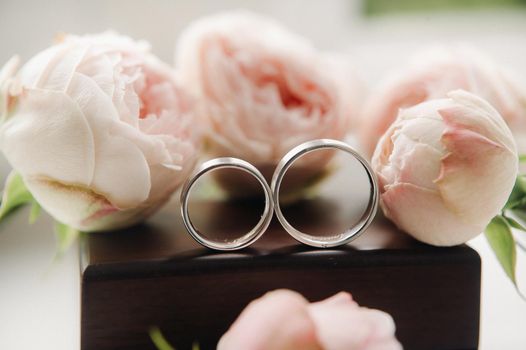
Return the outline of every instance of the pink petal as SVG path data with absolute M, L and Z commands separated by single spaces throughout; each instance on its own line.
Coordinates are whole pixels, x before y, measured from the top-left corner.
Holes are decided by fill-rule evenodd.
M 412 106 L 426 100 L 428 95 L 424 82 L 417 80 L 409 80 L 405 78 L 397 77 L 383 87 L 380 91 L 369 97 L 363 112 L 362 120 L 363 126 L 360 135 L 361 142 L 365 147 L 365 151 L 369 154 L 373 153 L 379 140 L 396 118 L 400 109 Z
M 486 101 L 474 95 L 462 90 L 457 90 L 449 93 L 448 96 L 456 102 L 456 106 L 439 110 L 439 114 L 441 115 L 447 126 L 468 129 L 478 133 L 507 147 L 510 151 L 514 152 L 515 146 L 511 132 L 509 128 L 499 113 Z
M 518 162 L 516 154 L 502 145 L 495 142 L 476 132 L 451 125 L 451 128 L 444 133 L 442 140 L 449 152 L 442 160 L 441 172 L 436 182 L 445 205 L 464 222 L 485 226 L 493 217 L 499 213 L 506 202 L 513 186 L 517 172 Z M 442 111 L 446 115 L 450 111 Z M 473 194 L 476 189 L 480 190 Z
M 119 125 L 119 118 L 111 100 L 93 80 L 81 74 L 74 73 L 68 92 L 80 108 L 93 133 L 94 140 L 97 146 L 95 150 L 95 166 L 90 176 L 90 184 L 94 190 L 103 195 L 112 203 L 122 209 L 136 206 L 147 199 L 151 187 L 150 180 L 149 166 L 143 153 L 137 143 L 126 139 L 122 133 L 118 133 L 113 129 Z
M 316 326 L 316 330 L 317 336 L 324 350 L 366 350 L 377 349 L 381 347 L 387 349 L 400 350 L 401 346 L 394 336 L 395 330 L 394 320 L 387 314 L 382 311 L 359 307 L 357 303 L 353 301 L 349 294 L 344 293 L 340 293 L 321 302 L 311 304 L 309 307 L 309 312 Z
M 321 350 L 316 338 L 314 326 L 308 311 L 308 302 L 300 295 L 294 292 L 286 290 L 279 290 L 268 293 L 262 297 L 250 303 L 219 342 L 217 350 L 295 350 L 299 349 L 310 350 Z
M 13 167 L 23 174 L 29 176 L 42 176 L 55 179 L 59 181 L 89 186 L 95 163 L 93 134 L 84 116 L 75 103 L 64 93 L 40 90 L 25 90 L 22 102 L 15 116 L 7 120 L 1 127 L 1 146 L 4 153 Z
M 445 207 L 442 199 L 439 193 L 410 184 L 398 184 L 394 185 L 389 185 L 381 196 L 381 205 L 387 217 L 391 218 L 398 227 L 410 234 L 420 241 L 439 246 L 450 246 L 460 244 L 465 242 L 481 233 L 486 225 L 472 225 L 463 221 L 448 208 Z
M 105 231 L 129 226 L 140 221 L 152 212 L 149 208 L 139 207 L 135 209 L 123 211 L 119 210 L 115 207 L 105 198 L 87 188 L 79 186 L 62 184 L 45 178 L 29 177 L 25 177 L 24 182 L 39 204 L 54 218 L 58 221 L 85 232 L 100 231 Z

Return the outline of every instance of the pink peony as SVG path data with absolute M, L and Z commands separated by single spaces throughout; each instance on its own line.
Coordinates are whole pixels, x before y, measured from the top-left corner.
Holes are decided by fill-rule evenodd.
M 200 101 L 200 115 L 209 122 L 208 134 L 209 151 L 212 156 L 235 156 L 253 163 L 269 178 L 279 160 L 292 148 L 305 141 L 320 138 L 342 139 L 347 134 L 351 121 L 351 117 L 357 113 L 356 92 L 356 80 L 342 63 L 318 52 L 304 39 L 291 33 L 274 21 L 252 13 L 238 11 L 211 16 L 195 22 L 182 34 L 176 54 L 176 64 L 180 69 L 184 84 Z M 295 179 L 298 186 L 322 173 L 329 157 L 324 156 L 304 158 L 301 170 L 296 172 Z M 223 179 L 223 184 L 233 192 L 251 192 L 242 179 Z
M 326 300 L 310 304 L 298 293 L 287 290 L 278 290 L 269 293 L 249 304 L 227 332 L 221 339 L 218 345 L 218 350 L 235 350 L 239 349 L 252 350 L 294 350 L 298 349 L 307 350 L 398 350 L 402 348 L 394 336 L 395 330 L 395 325 L 391 316 L 382 311 L 360 307 L 352 298 L 350 294 L 342 292 Z
M 487 102 L 472 94 L 460 90 L 448 93 L 448 98 L 428 101 L 400 111 L 398 117 L 381 138 L 373 155 L 372 165 L 379 179 L 381 198 L 380 204 L 385 214 L 400 228 L 421 241 L 438 246 L 449 246 L 463 243 L 481 233 L 493 217 L 500 213 L 513 188 L 518 170 L 518 158 L 515 143 L 510 130 L 498 112 Z
M 450 47 L 433 47 L 415 55 L 408 67 L 387 79 L 381 87 L 369 97 L 364 108 L 360 138 L 365 149 L 371 155 L 379 139 L 394 121 L 400 109 L 409 107 L 424 101 L 446 97 L 447 93 L 453 90 L 460 89 L 476 94 L 486 100 L 498 111 L 514 132 L 521 150 L 526 152 L 526 88 L 520 86 L 510 75 L 481 53 L 467 47 L 454 46 Z
M 151 54 L 147 43 L 134 41 L 129 38 L 112 33 L 81 37 L 69 35 L 61 37 L 59 42 L 35 56 L 16 73 L 16 60 L 9 61 L 0 75 L 0 109 L 3 122 L 0 131 L 0 146 L 13 168 L 22 175 L 26 185 L 39 204 L 57 220 L 81 230 L 88 231 L 113 229 L 130 225 L 141 220 L 165 202 L 193 168 L 197 155 L 198 140 L 189 99 L 176 84 L 173 71 Z

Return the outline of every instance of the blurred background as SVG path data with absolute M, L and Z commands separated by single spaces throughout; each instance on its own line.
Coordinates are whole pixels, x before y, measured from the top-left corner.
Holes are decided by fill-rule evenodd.
M 320 49 L 338 51 L 347 54 L 366 83 L 372 88 L 388 71 L 398 68 L 417 48 L 434 43 L 469 43 L 484 51 L 498 62 L 515 71 L 519 79 L 526 83 L 526 0 L 353 0 L 265 0 L 201 0 L 185 1 L 163 0 L 150 1 L 132 0 L 69 0 L 40 1 L 36 0 L 0 0 L 0 65 L 18 53 L 25 60 L 50 45 L 56 33 L 67 32 L 80 34 L 100 32 L 110 28 L 138 39 L 146 39 L 151 43 L 155 54 L 168 63 L 172 63 L 176 38 L 183 28 L 198 17 L 229 9 L 245 8 L 276 18 L 294 31 L 308 38 Z M 0 229 L 0 349 L 79 349 L 80 325 L 78 253 L 74 247 L 60 262 L 53 263 L 55 244 L 51 225 L 42 221 L 33 227 L 3 223 Z M 525 349 L 526 302 L 521 300 L 501 269 L 482 236 L 469 243 L 481 254 L 483 262 L 483 281 L 481 319 L 481 349 Z M 518 280 L 525 286 L 525 255 L 520 251 L 518 259 Z M 0 181 L 4 179 L 10 169 L 4 160 L 0 158 Z

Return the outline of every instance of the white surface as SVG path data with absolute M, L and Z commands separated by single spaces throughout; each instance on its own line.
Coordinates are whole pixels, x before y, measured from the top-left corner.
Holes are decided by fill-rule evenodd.
M 78 256 L 78 249 L 74 247 L 60 260 L 55 261 L 55 243 L 52 226 L 49 219 L 44 216 L 32 227 L 27 227 L 28 208 L 24 208 L 0 223 L 0 350 L 34 349 L 72 350 L 79 349 L 80 329 L 80 286 Z
M 312 39 L 317 46 L 326 49 L 336 49 L 348 53 L 366 81 L 374 85 L 386 71 L 400 64 L 417 48 L 429 42 L 462 41 L 476 44 L 504 64 L 517 70 L 526 82 L 526 16 L 525 12 L 462 14 L 416 15 L 400 18 L 379 18 L 369 21 L 360 18 L 357 11 L 359 2 L 350 0 L 310 1 L 205 0 L 188 2 L 167 0 L 148 2 L 139 0 L 45 1 L 1 0 L 0 5 L 0 62 L 5 62 L 13 53 L 19 53 L 25 59 L 48 45 L 56 32 L 67 31 L 79 33 L 100 31 L 110 27 L 138 38 L 145 38 L 153 43 L 154 51 L 167 62 L 171 62 L 176 33 L 195 17 L 218 10 L 242 6 L 273 15 L 296 31 Z M 24 225 L 15 226 L 13 221 L 24 220 L 25 213 L 21 212 L 0 225 L 0 349 L 34 349 L 73 350 L 79 348 L 79 276 L 77 250 L 73 249 L 60 261 L 54 263 L 54 240 L 51 226 L 47 220 L 41 220 L 35 227 L 26 230 Z M 520 299 L 500 268 L 482 236 L 470 243 L 481 255 L 483 262 L 481 349 L 526 349 L 526 303 Z M 525 285 L 525 258 L 519 253 L 519 280 Z M 1 162 L 2 176 L 6 174 L 7 166 Z
M 517 350 L 526 348 L 526 334 L 524 330 L 526 323 L 526 301 L 522 300 L 498 263 L 486 240 L 482 235 L 469 243 L 478 252 L 482 260 L 482 294 L 480 340 L 480 349 L 504 349 Z M 526 285 L 526 258 L 523 251 L 518 254 L 518 278 L 524 292 Z

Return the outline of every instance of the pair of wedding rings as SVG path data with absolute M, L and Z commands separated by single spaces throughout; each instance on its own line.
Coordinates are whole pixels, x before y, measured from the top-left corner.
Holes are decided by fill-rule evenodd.
M 294 148 L 285 155 L 278 164 L 274 172 L 270 186 L 258 169 L 251 164 L 241 159 L 229 157 L 212 159 L 202 164 L 193 176 L 188 179 L 184 185 L 181 194 L 181 211 L 185 227 L 191 236 L 199 243 L 206 247 L 217 250 L 236 250 L 249 246 L 261 237 L 269 226 L 274 212 L 285 230 L 298 241 L 307 245 L 320 248 L 334 247 L 346 244 L 357 238 L 370 225 L 377 211 L 379 195 L 378 185 L 373 171 L 369 164 L 360 154 L 347 144 L 341 141 L 329 139 L 319 139 L 306 142 Z M 367 174 L 370 186 L 370 192 L 369 201 L 363 214 L 356 224 L 342 233 L 330 236 L 317 237 L 298 230 L 289 223 L 283 214 L 280 205 L 280 189 L 281 183 L 287 171 L 293 164 L 297 160 L 304 155 L 322 149 L 334 149 L 346 152 L 360 162 Z M 241 237 L 231 241 L 221 242 L 208 239 L 197 230 L 190 219 L 189 210 L 189 194 L 198 179 L 205 174 L 220 168 L 230 168 L 242 170 L 256 178 L 263 188 L 265 197 L 265 206 L 261 218 L 254 228 Z

